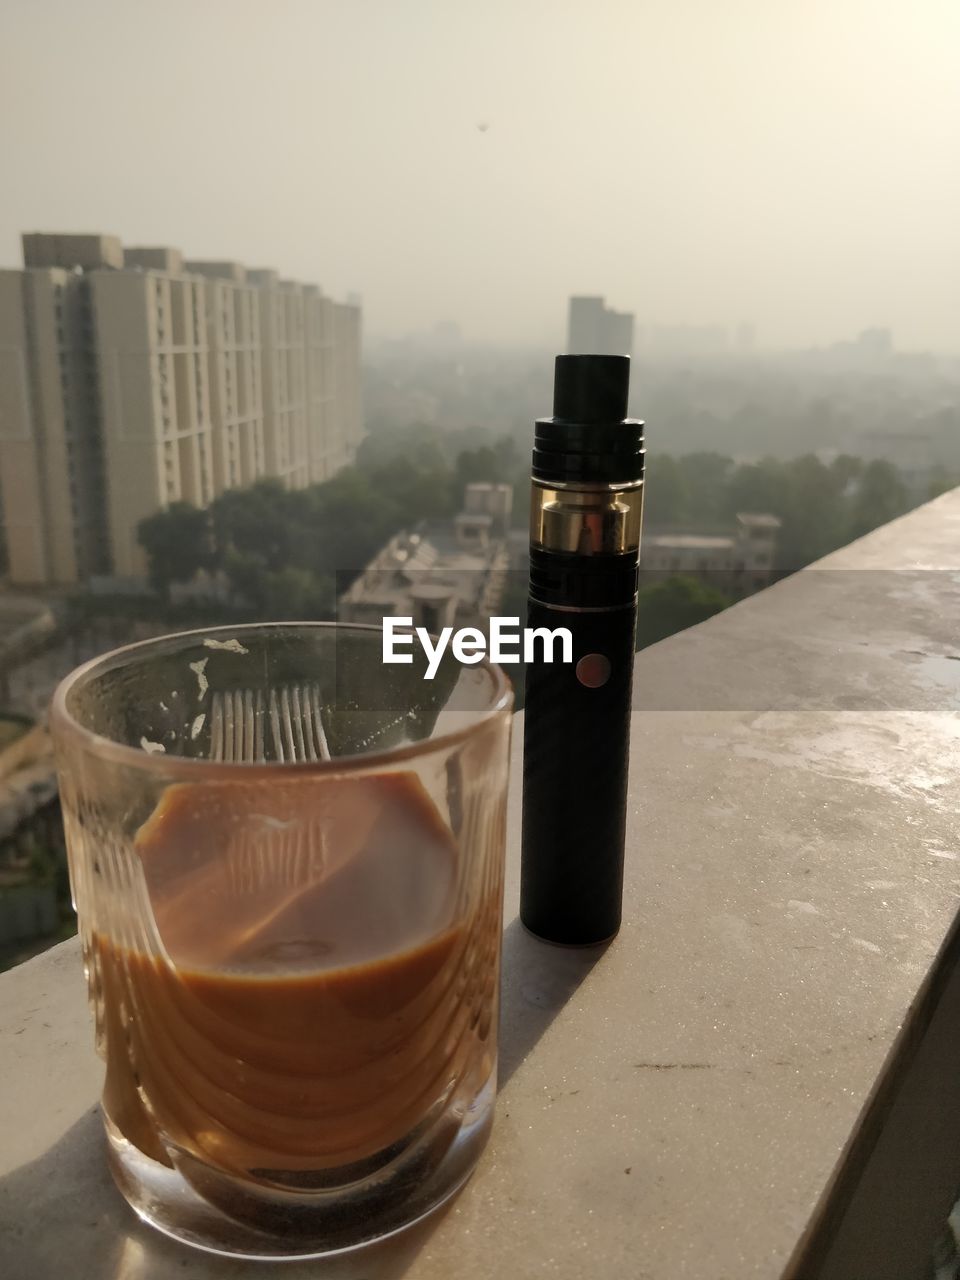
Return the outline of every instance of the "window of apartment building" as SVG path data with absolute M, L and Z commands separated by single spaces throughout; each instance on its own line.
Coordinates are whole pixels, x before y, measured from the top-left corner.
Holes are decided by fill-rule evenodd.
M 202 374 L 201 360 L 199 356 L 194 356 L 194 372 L 196 396 L 196 409 L 198 422 L 202 424 L 206 421 L 206 411 L 204 395 L 204 386 Z

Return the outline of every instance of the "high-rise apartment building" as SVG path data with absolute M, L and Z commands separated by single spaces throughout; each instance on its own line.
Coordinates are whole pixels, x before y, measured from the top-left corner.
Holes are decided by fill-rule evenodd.
M 292 489 L 326 479 L 352 460 L 362 434 L 359 307 L 333 302 L 313 286 L 278 280 L 276 273 L 225 262 L 184 262 L 176 249 L 125 249 L 111 236 L 24 235 L 24 269 L 0 271 L 0 484 L 11 580 L 23 584 L 71 584 L 94 576 L 141 577 L 146 565 L 136 537 L 139 521 L 177 500 L 203 507 L 226 489 L 246 486 L 263 476 L 279 476 Z
M 333 393 L 335 383 L 334 354 L 334 310 L 337 305 L 314 286 L 306 286 L 304 295 L 305 363 L 307 418 L 312 425 L 308 435 L 308 464 L 311 483 L 323 482 L 343 464 L 337 461 L 331 437 L 336 426 L 336 417 Z M 344 382 L 344 397 L 348 394 L 348 386 Z
M 361 308 L 354 303 L 337 304 L 333 306 L 332 325 L 333 340 L 332 347 L 332 384 L 338 388 L 338 402 L 328 435 L 328 464 L 331 471 L 341 468 L 353 455 L 355 448 L 351 434 L 351 422 L 362 421 L 361 382 L 351 371 L 360 367 L 361 355 Z
M 259 288 L 249 282 L 244 267 L 234 263 L 189 261 L 185 267 L 191 275 L 203 277 L 200 287 L 207 327 L 206 365 L 210 391 L 210 418 L 218 426 L 213 435 L 213 487 L 217 497 L 226 489 L 248 486 L 267 473 L 266 464 Z
M 202 282 L 177 270 L 175 260 L 165 267 L 89 271 L 106 495 L 103 514 L 105 542 L 111 550 L 109 572 L 120 578 L 140 576 L 146 566 L 137 539 L 138 521 L 177 500 L 204 507 L 214 498 L 214 426 L 207 364 L 208 324 Z M 0 483 L 9 484 L 3 452 L 0 446 Z M 11 556 L 11 578 L 19 580 L 16 564 Z
M 606 307 L 603 296 L 574 296 L 569 299 L 567 352 L 574 354 L 632 354 L 634 338 L 634 317 L 632 313 L 618 312 Z

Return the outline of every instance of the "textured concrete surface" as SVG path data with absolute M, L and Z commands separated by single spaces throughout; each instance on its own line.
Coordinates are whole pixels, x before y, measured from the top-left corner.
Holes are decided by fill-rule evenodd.
M 285 1276 L 480 1280 L 489 1276 L 725 1280 L 779 1277 L 826 1186 L 956 912 L 960 885 L 960 646 L 960 491 L 946 496 L 713 620 L 642 654 L 638 660 L 624 929 L 603 954 L 563 952 L 529 940 L 516 923 L 518 804 L 511 823 L 505 954 L 503 1081 L 492 1140 L 472 1181 L 446 1212 L 397 1241 L 335 1264 L 291 1264 Z M 0 1273 L 9 1280 L 156 1280 L 262 1276 L 264 1266 L 219 1261 L 177 1246 L 140 1226 L 115 1192 L 103 1165 L 95 1106 L 99 1084 L 76 949 L 69 943 L 0 979 Z M 512 798 L 519 801 L 519 749 Z

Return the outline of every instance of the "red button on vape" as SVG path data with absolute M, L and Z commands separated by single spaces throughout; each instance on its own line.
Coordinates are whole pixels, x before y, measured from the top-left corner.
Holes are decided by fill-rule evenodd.
M 576 664 L 575 672 L 578 680 L 583 686 L 593 689 L 602 687 L 607 681 L 610 675 L 611 665 L 607 657 L 598 653 L 592 653 L 583 656 Z

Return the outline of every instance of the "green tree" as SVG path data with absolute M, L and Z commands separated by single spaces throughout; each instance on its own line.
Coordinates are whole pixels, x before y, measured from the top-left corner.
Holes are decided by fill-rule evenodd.
M 507 435 L 503 435 L 494 442 L 493 449 L 501 464 L 501 482 L 508 482 L 514 477 L 519 466 L 523 466 L 524 471 L 529 470 L 525 460 L 521 461 L 520 455 L 514 437 Z
M 449 465 L 449 451 L 447 434 L 435 424 L 413 422 L 401 428 L 385 427 L 371 430 L 359 446 L 356 465 L 361 470 L 373 470 L 390 464 L 399 457 L 408 458 L 423 470 L 438 470 Z
M 212 549 L 210 539 L 210 520 L 207 512 L 196 508 L 185 502 L 175 502 L 165 509 L 140 521 L 137 533 L 138 541 L 146 553 L 148 561 L 148 573 L 150 585 L 168 600 L 172 583 L 190 581 L 200 569 L 209 568 L 212 562 Z
M 682 467 L 672 455 L 654 453 L 647 461 L 645 476 L 644 511 L 645 519 L 653 525 L 679 524 L 688 519 L 689 505 L 689 494 L 686 477 Z
M 392 464 L 374 469 L 366 475 L 372 490 L 385 498 L 384 513 L 406 525 L 415 524 L 424 519 L 442 519 L 453 515 L 459 506 L 460 498 L 453 475 L 448 466 L 423 468 L 409 458 L 398 458 Z
M 687 510 L 686 518 L 701 524 L 714 524 L 724 519 L 726 485 L 734 467 L 733 461 L 728 457 L 712 451 L 701 451 L 680 456 L 677 461 L 686 496 Z
M 942 464 L 937 464 L 931 469 L 928 487 L 927 498 L 930 500 L 960 485 L 960 476 L 946 467 Z
M 303 491 L 289 491 L 276 477 L 259 481 L 247 490 L 226 490 L 211 506 L 211 517 L 219 561 L 223 564 L 230 550 L 257 558 L 270 570 L 278 571 L 292 563 L 298 563 L 298 557 L 303 553 L 309 503 Z
M 888 462 L 875 459 L 866 466 L 860 478 L 853 502 L 846 540 L 853 540 L 906 512 L 910 506 L 906 487 L 896 468 Z
M 276 572 L 268 572 L 262 585 L 263 599 L 263 612 L 266 617 L 284 620 L 320 620 L 331 616 L 334 602 L 333 582 L 331 578 L 322 578 L 306 569 L 289 566 Z
M 845 492 L 849 484 L 862 474 L 864 466 L 863 460 L 857 457 L 845 454 L 840 454 L 830 463 L 830 472 L 835 478 L 841 492 Z
M 799 569 L 842 545 L 845 540 L 845 512 L 840 477 L 813 455 L 805 455 L 784 464 L 787 487 L 782 510 L 772 512 L 781 517 L 782 525 L 778 538 L 778 565 L 787 570 Z
M 723 593 L 692 578 L 684 576 L 675 576 L 641 588 L 638 594 L 638 617 L 637 648 L 641 649 L 705 620 L 726 608 L 732 601 Z
M 739 513 L 771 513 L 782 517 L 789 504 L 790 477 L 787 465 L 775 458 L 765 458 L 754 464 L 741 464 L 731 473 L 727 482 L 724 504 L 725 515 L 729 520 Z
M 508 479 L 503 457 L 489 446 L 482 446 L 476 450 L 461 450 L 456 461 L 456 475 L 458 487 L 461 493 L 467 484 L 479 482 L 498 483 Z
M 332 616 L 334 601 L 334 582 L 331 576 L 320 576 L 306 569 L 290 565 L 278 570 L 267 568 L 257 556 L 231 551 L 225 560 L 224 567 L 236 605 L 258 619 L 285 620 L 320 620 Z
M 406 523 L 408 514 L 397 502 L 392 492 L 388 476 L 380 480 L 357 468 L 349 468 L 339 473 L 329 481 L 310 490 L 309 547 L 304 549 L 304 563 L 318 573 L 338 575 L 338 588 L 342 590 L 366 565 L 379 548 Z

